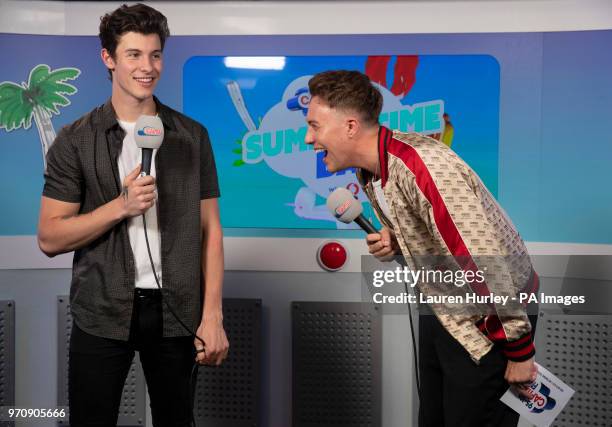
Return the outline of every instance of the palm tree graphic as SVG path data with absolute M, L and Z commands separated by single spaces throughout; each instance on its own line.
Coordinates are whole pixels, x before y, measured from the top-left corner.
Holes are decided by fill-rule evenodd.
M 21 128 L 30 129 L 33 116 L 41 142 L 44 170 L 46 170 L 46 154 L 56 136 L 51 120 L 52 114 L 59 115 L 58 107 L 64 107 L 70 105 L 70 100 L 64 95 L 72 95 L 77 93 L 77 88 L 65 81 L 75 79 L 80 75 L 81 71 L 75 68 L 60 68 L 53 71 L 45 64 L 39 64 L 30 71 L 28 83 L 24 82 L 20 85 L 7 81 L 0 83 L 0 129 L 4 129 L 8 132 Z

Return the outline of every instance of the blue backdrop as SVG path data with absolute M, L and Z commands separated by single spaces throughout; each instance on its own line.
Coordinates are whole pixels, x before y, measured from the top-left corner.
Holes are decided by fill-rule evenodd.
M 189 96 L 183 96 L 187 86 L 183 78 L 189 58 L 234 55 L 316 56 L 417 55 L 431 62 L 452 55 L 486 55 L 494 58 L 499 68 L 499 116 L 496 121 L 491 115 L 498 113 L 489 109 L 478 109 L 465 125 L 457 128 L 457 139 L 460 129 L 481 129 L 485 125 L 498 126 L 497 179 L 487 177 L 487 184 L 494 190 L 497 181 L 497 196 L 527 241 L 594 243 L 612 243 L 612 230 L 607 220 L 612 216 L 612 198 L 610 194 L 612 146 L 608 122 L 612 106 L 612 86 L 608 83 L 612 70 L 612 56 L 607 53 L 612 43 L 612 30 L 557 33 L 423 35 L 285 36 L 176 36 L 169 39 L 165 52 L 165 72 L 156 93 L 164 102 L 179 110 L 188 110 Z M 9 81 L 19 84 L 27 80 L 29 71 L 38 64 L 47 64 L 52 68 L 73 67 L 81 70 L 81 74 L 73 83 L 79 91 L 70 97 L 71 105 L 61 109 L 61 114 L 51 119 L 56 131 L 106 100 L 110 93 L 110 84 L 99 58 L 99 42 L 96 37 L 11 35 L 0 33 L 0 49 L 7 60 L 0 69 L 0 82 Z M 28 130 L 0 131 L 0 193 L 2 200 L 0 235 L 35 235 L 41 189 L 43 183 L 41 149 L 37 130 L 34 125 Z M 354 232 L 343 230 L 304 230 L 288 228 L 235 228 L 233 213 L 221 213 L 233 222 L 225 234 L 275 236 L 362 236 Z M 470 100 L 469 93 L 462 85 L 453 85 L 452 75 L 440 77 L 449 84 L 441 95 L 433 92 L 431 86 L 423 94 L 417 84 L 404 102 L 409 104 L 422 99 L 450 98 L 446 107 L 452 115 L 450 97 L 455 91 L 459 98 Z M 466 151 L 463 155 L 482 175 L 490 174 Z M 194 111 L 193 115 L 213 130 L 219 123 Z M 481 76 L 466 63 L 465 70 L 477 83 Z M 224 197 L 231 196 L 221 181 Z M 497 95 L 489 93 L 485 96 L 492 100 Z M 441 72 L 444 68 L 430 67 Z M 464 107 L 458 112 L 470 110 Z

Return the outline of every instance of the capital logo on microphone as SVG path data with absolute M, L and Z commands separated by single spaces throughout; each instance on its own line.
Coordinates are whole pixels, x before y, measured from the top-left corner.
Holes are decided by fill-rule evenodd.
M 347 200 L 335 209 L 335 216 L 338 218 L 342 216 L 348 209 L 351 205 L 352 201 L 351 200 Z
M 146 126 L 142 129 L 138 129 L 137 134 L 140 136 L 160 136 L 162 132 L 161 129 L 153 128 L 155 127 Z

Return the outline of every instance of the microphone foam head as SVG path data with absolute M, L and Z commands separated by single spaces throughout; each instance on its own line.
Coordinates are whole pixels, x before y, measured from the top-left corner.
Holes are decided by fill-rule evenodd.
M 158 149 L 161 145 L 164 137 L 164 130 L 162 122 L 160 118 L 156 116 L 142 115 L 137 119 L 135 126 L 134 135 L 136 144 L 140 148 Z
M 328 196 L 326 204 L 331 214 L 340 221 L 346 223 L 350 223 L 362 214 L 363 210 L 362 204 L 357 200 L 349 190 L 343 187 L 338 187 Z

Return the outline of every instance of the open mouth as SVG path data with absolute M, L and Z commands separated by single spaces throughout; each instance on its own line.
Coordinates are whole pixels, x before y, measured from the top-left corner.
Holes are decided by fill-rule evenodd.
M 135 80 L 141 83 L 147 84 L 152 82 L 155 79 L 152 77 L 134 77 Z
M 315 153 L 324 153 L 323 158 L 325 158 L 327 156 L 328 152 L 326 149 L 322 148 L 315 148 Z

